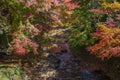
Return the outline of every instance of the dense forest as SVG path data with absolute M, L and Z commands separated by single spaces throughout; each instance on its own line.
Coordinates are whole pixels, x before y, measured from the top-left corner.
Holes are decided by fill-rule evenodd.
M 120 0 L 0 0 L 0 80 L 120 80 L 119 74 L 120 72 L 120 62 L 119 64 L 120 58 Z

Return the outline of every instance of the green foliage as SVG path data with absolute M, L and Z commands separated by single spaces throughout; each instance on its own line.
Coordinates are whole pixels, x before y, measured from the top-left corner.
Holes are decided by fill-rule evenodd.
M 71 47 L 74 52 L 80 49 L 80 48 L 88 46 L 94 44 L 94 43 L 96 39 L 97 38 L 92 37 L 91 33 L 92 31 L 91 27 L 84 25 L 80 25 L 82 26 L 76 26 L 78 27 L 73 26 L 71 30 L 71 33 L 74 33 L 70 35 L 69 39 L 69 43 L 71 43 Z
M 91 45 L 93 45 L 96 40 L 96 38 L 92 37 L 91 33 L 94 32 L 97 27 L 96 25 L 98 17 L 95 15 L 95 16 L 89 11 L 91 7 L 92 9 L 93 4 L 97 3 L 96 4 L 98 3 L 94 2 L 95 3 L 91 2 L 93 1 L 81 0 L 79 4 L 81 6 L 77 9 L 76 9 L 73 15 L 74 16 L 76 21 L 75 22 L 71 28 L 71 33 L 73 34 L 70 34 L 69 41 L 71 45 L 72 50 L 75 51 L 80 50 L 80 48 L 85 47 Z
M 0 80 L 27 80 L 25 73 L 23 73 L 23 72 L 19 66 L 14 66 L 16 65 L 12 66 L 14 65 L 0 65 Z

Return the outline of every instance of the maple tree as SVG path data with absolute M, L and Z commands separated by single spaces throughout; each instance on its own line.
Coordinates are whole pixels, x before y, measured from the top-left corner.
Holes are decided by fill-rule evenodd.
M 101 15 L 102 13 L 102 16 L 106 15 L 109 17 L 106 17 L 106 20 L 101 22 L 97 22 L 99 23 L 97 25 L 99 26 L 93 34 L 93 36 L 97 38 L 98 40 L 98 42 L 88 48 L 88 51 L 92 52 L 90 53 L 96 55 L 102 59 L 114 57 L 119 57 L 120 55 L 120 40 L 119 42 L 120 38 L 120 31 L 119 27 L 120 25 L 118 24 L 119 20 L 119 13 L 116 13 L 119 11 L 120 3 L 116 1 L 112 2 L 114 3 L 109 3 L 104 1 L 104 2 L 101 3 L 101 8 L 97 9 L 90 10 L 93 12 L 97 13 Z
M 100 28 L 96 30 L 96 32 L 92 35 L 94 36 L 100 40 L 99 43 L 97 43 L 94 45 L 88 48 L 89 51 L 93 54 L 94 54 L 103 59 L 105 58 L 118 57 L 120 56 L 119 52 L 120 54 L 120 29 L 118 28 L 112 27 L 108 27 L 103 24 L 99 24 Z
M 72 2 L 71 0 L 10 0 L 12 1 L 6 0 L 1 0 L 0 5 L 1 3 L 0 10 L 2 14 L 1 16 L 0 14 L 1 21 L 0 19 L 1 27 L 0 25 L 1 36 L 2 38 L 5 34 L 6 36 L 6 38 L 2 40 L 7 40 L 7 44 L 6 44 L 8 48 L 7 51 L 12 52 L 19 55 L 23 55 L 32 52 L 37 55 L 38 51 L 37 49 L 42 45 L 40 42 L 41 41 L 46 39 L 43 37 L 46 32 L 49 32 L 50 29 L 55 26 L 64 26 L 66 23 L 63 22 L 69 20 L 68 18 L 71 17 L 72 12 L 73 14 L 73 9 L 77 8 L 78 6 L 76 2 Z M 70 24 L 70 21 L 69 23 L 66 24 Z M 8 29 L 5 29 L 6 28 Z
M 120 50 L 119 45 L 119 30 L 120 23 L 119 25 L 120 15 L 119 17 L 120 13 L 119 8 L 120 8 L 120 4 L 119 2 L 115 0 L 116 1 L 108 0 L 99 0 L 89 1 L 89 2 L 86 0 L 81 0 L 79 4 L 80 6 L 76 11 L 75 9 L 74 15 L 73 15 L 76 21 L 75 22 L 71 28 L 71 33 L 69 37 L 69 41 L 72 49 L 74 52 L 80 50 L 82 48 L 87 48 L 87 49 L 90 53 L 95 55 L 103 59 L 114 57 L 118 57 L 120 56 L 119 54 Z

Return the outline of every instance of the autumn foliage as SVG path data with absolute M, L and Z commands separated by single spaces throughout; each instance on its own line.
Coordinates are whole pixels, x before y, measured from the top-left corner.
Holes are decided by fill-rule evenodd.
M 73 33 L 69 35 L 69 40 L 73 54 L 76 51 L 80 52 L 81 49 L 86 48 L 91 54 L 95 55 L 100 58 L 103 59 L 115 57 L 120 57 L 120 24 L 119 25 L 120 19 L 120 2 L 116 0 L 92 0 L 94 1 L 81 0 L 79 3 L 80 7 L 76 10 L 74 12 L 75 15 L 73 15 L 75 19 L 75 22 L 71 28 L 71 33 Z
M 24 55 L 28 53 L 32 53 L 37 54 L 39 53 L 38 50 L 42 44 L 40 42 L 45 40 L 44 34 L 45 36 L 45 33 L 49 32 L 49 30 L 56 26 L 63 26 L 67 23 L 63 23 L 68 20 L 70 19 L 67 18 L 70 18 L 72 13 L 73 13 L 73 9 L 77 8 L 78 6 L 76 2 L 72 2 L 71 0 L 10 0 L 12 1 L 6 0 L 1 0 L 0 2 L 1 6 L 0 7 L 0 11 L 2 14 L 1 16 L 0 14 L 1 21 L 0 19 L 1 26 L 0 24 L 1 37 L 6 36 L 3 40 L 7 40 L 7 51 L 13 53 L 20 55 Z M 66 24 L 69 24 L 70 26 L 70 22 Z M 7 26 L 7 30 L 6 28 Z
M 20 55 L 24 55 L 30 53 L 38 54 L 40 50 L 37 48 L 41 49 L 42 46 L 50 40 L 48 36 L 45 35 L 48 35 L 50 30 L 57 26 L 65 27 L 69 27 L 70 31 L 68 34 L 68 41 L 70 44 L 71 49 L 79 49 L 82 47 L 87 48 L 88 51 L 92 54 L 96 55 L 102 59 L 114 57 L 119 57 L 120 55 L 120 47 L 119 49 L 120 41 L 120 27 L 119 29 L 120 23 L 119 24 L 120 18 L 120 4 L 117 0 L 112 1 L 102 0 L 92 0 L 94 1 L 82 0 L 79 1 L 75 0 L 10 0 L 12 1 L 5 0 L 1 0 L 0 5 L 1 3 L 0 10 L 1 13 L 0 18 L 1 18 L 0 23 L 0 37 L 1 41 L 0 44 L 3 45 L 4 39 L 5 41 L 4 45 L 8 45 L 7 46 L 0 46 L 1 49 L 6 47 L 6 51 L 16 54 Z
M 107 17 L 105 22 L 98 22 L 97 26 L 98 25 L 99 26 L 93 34 L 92 32 L 93 37 L 97 38 L 98 39 L 97 43 L 96 43 L 93 45 L 89 47 L 88 46 L 88 51 L 92 52 L 90 53 L 96 55 L 102 59 L 114 57 L 120 57 L 120 30 L 119 26 L 120 26 L 118 23 L 120 19 L 119 20 L 119 16 L 120 14 L 116 12 L 118 12 L 119 11 L 120 3 L 115 1 L 113 3 L 109 3 L 105 2 L 102 3 L 102 8 L 103 6 L 104 11 L 109 9 L 110 10 L 112 11 L 108 12 L 107 11 L 103 13 L 102 11 L 101 13 L 102 9 L 98 11 L 98 9 L 92 11 L 92 12 L 96 11 L 94 12 L 97 13 L 104 15 L 103 14 L 109 15 L 107 16 L 112 15 L 111 17 Z
M 99 42 L 92 46 L 88 48 L 89 51 L 93 54 L 94 54 L 103 59 L 105 58 L 118 57 L 120 56 L 120 29 L 118 28 L 112 27 L 108 27 L 103 24 L 99 24 L 100 28 L 96 30 L 96 32 L 92 35 L 99 39 Z

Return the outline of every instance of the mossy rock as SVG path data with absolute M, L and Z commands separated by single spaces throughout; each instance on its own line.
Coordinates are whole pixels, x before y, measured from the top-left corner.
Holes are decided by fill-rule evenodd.
M 22 71 L 21 67 L 20 67 L 16 65 L 0 65 L 0 80 L 27 80 L 25 73 Z

